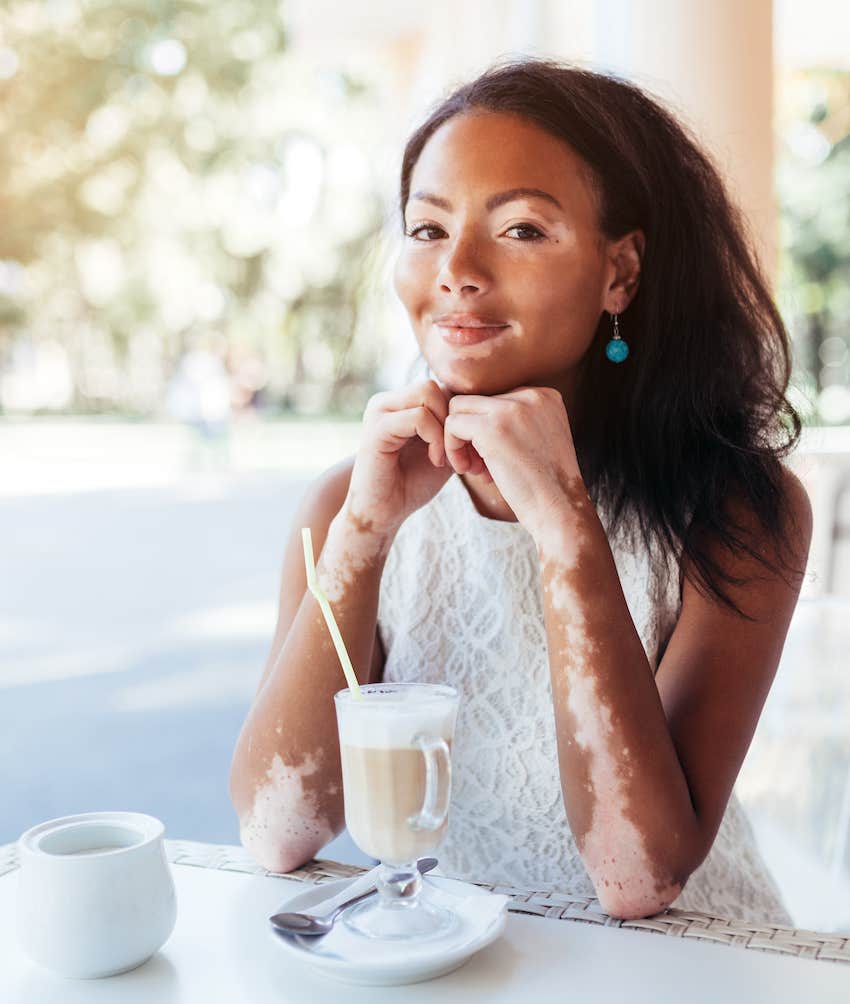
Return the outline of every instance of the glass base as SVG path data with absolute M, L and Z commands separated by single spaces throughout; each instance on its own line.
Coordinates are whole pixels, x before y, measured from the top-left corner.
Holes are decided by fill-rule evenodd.
M 346 911 L 341 918 L 348 928 L 359 935 L 375 939 L 400 941 L 404 940 L 430 938 L 445 934 L 458 925 L 458 918 L 452 911 L 419 898 L 413 903 L 397 901 L 388 905 L 377 898 L 368 900 Z

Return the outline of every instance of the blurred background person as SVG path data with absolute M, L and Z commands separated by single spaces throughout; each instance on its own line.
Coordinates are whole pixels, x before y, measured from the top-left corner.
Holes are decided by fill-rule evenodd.
M 171 417 L 186 424 L 193 433 L 188 468 L 228 467 L 232 392 L 231 377 L 226 364 L 226 347 L 221 338 L 196 335 L 189 339 L 188 347 L 179 360 L 167 388 L 165 408 Z

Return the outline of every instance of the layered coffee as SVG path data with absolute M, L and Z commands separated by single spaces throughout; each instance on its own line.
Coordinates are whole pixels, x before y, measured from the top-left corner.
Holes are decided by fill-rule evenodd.
M 340 725 L 340 742 L 346 825 L 356 845 L 367 854 L 384 862 L 409 863 L 433 852 L 441 842 L 447 826 L 446 818 L 434 829 L 418 828 L 410 823 L 421 813 L 426 795 L 426 760 L 415 738 L 424 735 L 442 739 L 450 749 L 454 723 L 454 709 L 438 703 L 429 708 L 427 702 L 408 700 L 396 695 L 385 700 L 379 695 L 366 698 L 374 704 L 370 710 L 359 708 L 359 714 L 343 720 Z M 450 773 L 441 762 L 438 780 L 439 790 L 447 799 L 450 789 Z
M 346 825 L 355 843 L 368 855 L 387 862 L 412 862 L 434 851 L 442 840 L 447 826 L 447 818 L 436 830 L 414 829 L 408 821 L 420 812 L 425 796 L 425 759 L 418 748 L 361 746 L 345 744 L 341 746 Z

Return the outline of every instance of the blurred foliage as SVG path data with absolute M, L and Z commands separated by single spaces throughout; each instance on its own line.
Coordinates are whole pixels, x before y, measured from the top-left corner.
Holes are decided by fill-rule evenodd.
M 359 408 L 371 388 L 377 344 L 354 344 L 382 219 L 379 190 L 364 147 L 378 126 L 373 82 L 306 64 L 287 49 L 284 12 L 277 0 L 52 0 L 42 3 L 13 0 L 0 10 L 0 198 L 4 207 L 0 257 L 0 400 L 26 410 L 28 400 L 77 411 L 121 410 L 149 415 L 160 406 L 169 377 L 186 346 L 203 345 L 245 372 L 268 403 L 306 411 Z
M 791 71 L 782 80 L 779 114 L 778 187 L 781 210 L 782 275 L 779 298 L 784 317 L 794 335 L 798 366 L 796 385 L 801 394 L 797 402 L 809 423 L 826 424 L 850 422 L 850 72 L 824 69 Z

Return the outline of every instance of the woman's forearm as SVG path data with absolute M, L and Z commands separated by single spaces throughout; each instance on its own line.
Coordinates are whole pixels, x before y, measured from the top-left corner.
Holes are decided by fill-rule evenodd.
M 540 565 L 562 788 L 567 816 L 578 847 L 604 909 L 615 916 L 644 916 L 665 908 L 679 894 L 692 868 L 698 842 L 698 828 L 687 782 L 670 735 L 661 701 L 640 637 L 632 621 L 605 531 L 579 478 L 571 483 L 565 506 L 536 537 Z
M 306 589 L 299 608 L 265 681 L 253 703 L 237 741 L 231 769 L 230 795 L 239 817 L 242 843 L 265 868 L 287 872 L 307 861 L 344 826 L 344 814 L 338 736 L 333 695 L 347 683 L 317 599 Z M 343 509 L 332 522 L 316 567 L 319 584 L 328 598 L 359 682 L 367 683 L 374 642 L 380 582 L 390 540 L 373 534 Z

